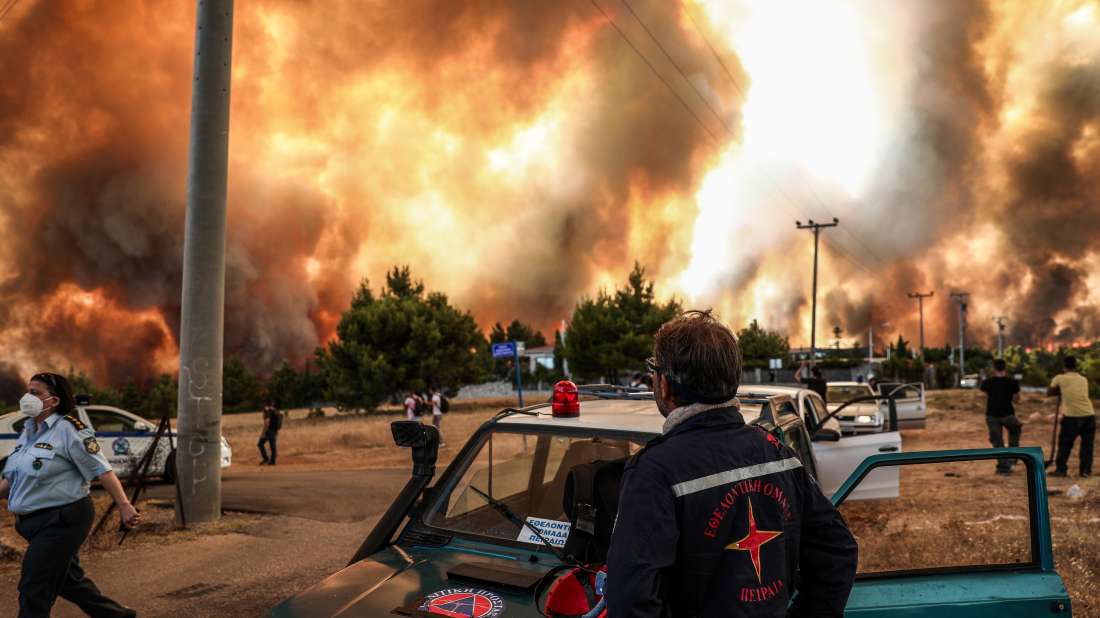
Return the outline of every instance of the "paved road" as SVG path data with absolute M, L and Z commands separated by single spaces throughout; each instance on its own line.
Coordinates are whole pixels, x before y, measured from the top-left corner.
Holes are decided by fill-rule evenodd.
M 356 522 L 380 515 L 388 507 L 410 476 L 409 469 L 320 470 L 271 467 L 260 468 L 245 466 L 227 469 L 223 474 L 222 503 L 225 510 L 284 515 L 322 521 Z M 174 485 L 160 484 L 149 487 L 147 497 L 174 500 Z

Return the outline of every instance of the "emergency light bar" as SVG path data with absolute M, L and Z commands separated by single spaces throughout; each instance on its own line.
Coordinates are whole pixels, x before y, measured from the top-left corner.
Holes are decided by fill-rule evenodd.
M 567 380 L 563 380 L 556 383 L 553 390 L 552 401 L 552 416 L 559 418 L 579 417 L 580 413 L 580 405 L 578 387 L 574 382 Z

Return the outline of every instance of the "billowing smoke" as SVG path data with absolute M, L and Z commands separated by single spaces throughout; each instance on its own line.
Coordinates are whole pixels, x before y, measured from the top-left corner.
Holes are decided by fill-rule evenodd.
M 631 5 L 720 115 L 697 123 L 590 3 L 442 2 L 362 3 L 270 0 L 238 4 L 236 16 L 227 264 L 226 349 L 262 369 L 305 358 L 328 337 L 358 282 L 401 262 L 475 312 L 483 323 L 518 317 L 545 326 L 567 316 L 576 298 L 639 257 L 657 274 L 674 271 L 684 252 L 680 231 L 649 232 L 649 207 L 659 203 L 674 222 L 691 219 L 690 192 L 727 136 L 709 137 L 726 121 L 736 126 L 737 98 L 697 32 L 688 29 L 677 4 L 635 0 Z M 0 26 L 0 64 L 6 79 L 0 94 L 0 231 L 0 344 L 22 368 L 73 366 L 114 382 L 173 368 L 178 325 L 194 7 L 187 2 L 62 2 L 24 2 Z M 607 10 L 649 56 L 658 52 L 629 13 Z M 658 68 L 671 79 L 673 69 L 666 61 Z
M 1100 336 L 1097 177 L 1100 164 L 1100 9 L 1095 2 L 1003 3 L 982 0 L 930 3 L 835 2 L 705 3 L 627 0 L 685 74 L 681 76 L 621 2 L 598 2 L 682 99 L 677 100 L 591 2 L 312 2 L 264 0 L 236 5 L 227 267 L 226 349 L 260 369 L 305 358 L 329 337 L 361 277 L 379 283 L 385 270 L 400 263 L 474 312 L 481 324 L 520 318 L 548 329 L 567 316 L 578 296 L 620 281 L 636 259 L 647 266 L 661 294 L 681 294 L 689 304 L 712 305 L 736 327 L 754 318 L 790 333 L 794 345 L 809 343 L 811 238 L 793 220 L 841 218 L 841 228 L 823 232 L 817 333 L 821 344 L 838 324 L 849 343 L 871 326 L 884 337 L 917 337 L 917 308 L 907 292 L 936 290 L 925 306 L 926 339 L 931 346 L 954 340 L 958 322 L 950 291 L 971 292 L 969 333 L 979 342 L 991 342 L 994 316 L 1008 316 L 1010 344 L 1070 343 Z M 194 17 L 193 2 L 23 1 L 0 24 L 0 281 L 0 361 L 24 371 L 71 366 L 112 382 L 173 370 L 176 361 Z

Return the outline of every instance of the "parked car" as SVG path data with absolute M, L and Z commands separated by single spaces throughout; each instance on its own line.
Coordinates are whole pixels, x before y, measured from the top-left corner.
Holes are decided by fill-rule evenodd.
M 78 401 L 75 413 L 81 421 L 94 429 L 103 452 L 119 477 L 124 478 L 133 471 L 151 445 L 155 436 L 157 424 L 125 410 L 113 406 L 85 404 Z M 16 410 L 0 416 L 0 470 L 14 449 L 17 440 L 28 418 Z M 149 469 L 149 476 L 158 476 L 173 482 L 175 471 L 175 454 L 172 448 L 177 434 L 173 429 L 170 434 L 162 437 Z M 221 439 L 221 469 L 230 467 L 232 460 L 232 450 L 224 435 Z
M 828 407 L 816 392 L 802 387 L 745 385 L 738 390 L 739 394 L 753 393 L 762 396 L 785 394 L 795 403 L 811 437 L 813 453 L 817 463 L 818 481 L 826 496 L 832 496 L 866 458 L 876 454 L 902 452 L 902 439 L 898 430 L 885 427 L 886 431 L 865 434 L 843 433 L 839 421 L 829 413 L 839 406 Z M 855 489 L 848 500 L 858 500 L 893 497 L 898 496 L 898 476 L 888 469 L 872 472 L 872 477 Z
M 880 382 L 877 389 L 881 395 L 893 395 L 897 407 L 898 423 L 900 429 L 920 429 L 925 428 L 926 412 L 925 388 L 923 383 Z M 886 400 L 880 400 L 880 412 L 886 415 Z
M 978 388 L 980 381 L 979 375 L 975 374 L 965 374 L 960 381 L 960 388 L 969 389 L 973 389 Z
M 842 433 L 846 435 L 876 433 L 886 430 L 886 418 L 877 401 L 866 401 L 848 406 L 837 416 Z M 843 405 L 855 399 L 876 396 L 877 394 L 868 383 L 853 382 L 829 382 L 827 386 L 827 405 L 830 412 L 835 411 Z

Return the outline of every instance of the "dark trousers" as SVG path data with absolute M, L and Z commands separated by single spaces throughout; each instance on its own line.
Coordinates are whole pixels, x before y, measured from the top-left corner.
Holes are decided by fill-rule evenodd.
M 1058 452 L 1056 460 L 1056 472 L 1066 473 L 1068 469 L 1068 461 L 1076 438 L 1080 437 L 1081 441 L 1079 453 L 1079 474 L 1092 474 L 1093 450 L 1096 428 L 1096 416 L 1087 417 L 1062 417 L 1058 443 Z
M 263 461 L 273 464 L 275 463 L 277 454 L 277 431 L 266 430 L 261 436 L 258 442 L 258 447 Z M 271 453 L 269 457 L 264 443 L 270 444 Z
M 1005 446 L 1003 439 L 1003 431 L 1008 430 L 1008 447 L 1019 447 L 1022 425 L 1014 414 L 1006 416 L 986 416 L 986 421 L 990 443 L 995 448 L 1001 448 Z M 997 470 L 1007 471 L 1012 469 L 1015 459 L 998 459 Z
M 89 533 L 94 517 L 94 507 L 88 497 L 66 506 L 40 511 L 28 516 L 20 517 L 15 526 L 17 531 L 29 544 L 23 559 L 19 586 L 19 618 L 48 617 L 58 596 L 75 604 L 89 616 L 96 617 L 134 616 L 133 612 L 103 595 L 97 587 L 85 574 L 79 563 L 78 550 Z

